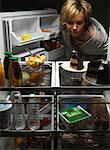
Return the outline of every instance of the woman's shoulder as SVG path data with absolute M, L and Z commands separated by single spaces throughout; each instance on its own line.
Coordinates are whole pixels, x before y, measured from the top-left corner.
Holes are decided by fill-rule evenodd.
M 92 17 L 90 18 L 91 20 L 91 26 L 89 28 L 89 32 L 92 36 L 94 38 L 99 40 L 100 41 L 106 42 L 108 38 L 107 32 L 106 31 L 102 25 L 99 21 Z
M 103 25 L 96 19 L 92 17 L 90 19 L 92 28 L 93 28 L 98 32 L 104 35 L 104 36 L 108 36 L 106 31 Z

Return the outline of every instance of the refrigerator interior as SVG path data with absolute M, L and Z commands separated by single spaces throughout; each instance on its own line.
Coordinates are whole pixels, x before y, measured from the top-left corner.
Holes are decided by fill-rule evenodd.
M 9 128 L 5 130 L 1 129 L 0 146 L 0 150 L 13 150 L 18 148 L 21 150 L 24 148 L 24 150 L 36 149 L 43 150 L 43 149 L 60 150 L 65 149 L 63 150 L 75 149 L 82 150 L 89 149 L 110 150 L 110 141 L 109 143 L 110 135 L 110 91 L 104 86 L 101 88 L 93 88 L 96 84 L 84 89 L 80 87 L 80 81 L 76 82 L 73 78 L 73 74 L 69 73 L 62 69 L 61 64 L 64 62 L 60 61 L 56 62 L 48 61 L 49 60 L 55 60 L 61 57 L 65 48 L 62 46 L 51 51 L 46 51 L 44 47 L 41 47 L 41 41 L 49 40 L 52 38 L 57 38 L 59 35 L 59 21 L 58 23 L 59 16 L 54 8 L 49 10 L 27 11 L 20 12 L 6 13 L 0 14 L 0 35 L 1 33 L 0 42 L 0 47 L 2 51 L 1 58 L 5 57 L 2 54 L 6 51 L 12 51 L 24 61 L 26 56 L 31 55 L 24 49 L 29 48 L 33 54 L 45 54 L 47 61 L 45 62 L 43 70 L 43 74 L 37 82 L 31 84 L 26 80 L 21 90 L 24 105 L 25 109 L 28 101 L 29 95 L 27 94 L 34 92 L 39 99 L 42 99 L 40 105 L 40 114 L 41 120 L 45 117 L 49 119 L 49 124 L 41 129 L 32 132 L 26 129 L 19 132 L 14 129 L 13 114 L 11 118 L 10 130 Z M 81 125 L 77 124 L 73 125 L 75 126 L 69 125 L 69 127 L 61 117 L 59 113 L 65 106 L 67 107 L 72 105 L 76 106 L 78 104 L 82 106 L 88 112 L 93 116 L 93 112 L 91 113 L 87 106 L 94 105 L 91 107 L 95 107 L 97 105 L 99 111 L 98 114 L 101 114 L 101 106 L 104 105 L 105 116 L 109 116 L 106 124 L 102 124 L 104 123 L 99 120 L 96 126 L 92 123 L 90 116 L 87 120 L 83 120 Z M 25 62 L 21 62 L 21 66 L 24 72 L 31 74 L 30 69 L 26 66 Z M 0 91 L 0 99 L 5 99 L 7 94 L 10 94 L 11 89 L 8 91 Z M 31 39 L 24 41 L 20 38 L 25 34 L 29 34 Z M 108 104 L 100 104 L 100 98 L 104 98 Z M 99 98 L 98 101 L 91 104 L 92 97 Z M 71 89 L 75 84 L 76 88 Z M 68 80 L 67 76 L 72 77 Z M 41 95 L 37 95 L 39 92 L 41 92 Z M 109 120 L 109 128 L 108 125 L 108 121 Z M 99 129 L 93 129 L 97 127 Z M 27 120 L 27 113 L 26 116 Z M 109 60 L 109 54 L 108 57 Z

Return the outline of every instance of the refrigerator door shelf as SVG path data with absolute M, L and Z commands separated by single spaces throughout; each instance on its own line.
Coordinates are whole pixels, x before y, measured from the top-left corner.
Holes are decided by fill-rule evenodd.
M 13 46 L 20 46 L 32 43 L 38 41 L 42 40 L 44 39 L 44 35 L 40 28 L 40 18 L 37 16 L 27 16 L 23 17 L 13 17 L 6 20 L 7 22 L 8 27 L 9 25 L 9 31 L 10 41 Z M 27 38 L 26 36 L 27 34 L 28 36 Z M 25 38 L 24 37 L 25 34 Z
M 12 42 L 13 46 L 20 46 L 28 44 L 42 40 L 44 40 L 44 36 L 40 29 L 38 30 L 34 33 L 31 33 L 31 38 L 27 40 L 23 40 L 22 41 L 21 36 L 17 36 L 14 32 L 11 32 Z
M 53 27 L 51 27 L 51 32 L 43 32 L 44 36 L 44 39 L 42 40 L 49 40 L 51 38 L 57 38 L 59 35 L 59 27 L 57 26 Z
M 51 38 L 55 38 L 59 36 L 60 29 L 59 28 L 59 14 L 52 14 L 50 15 L 46 15 L 40 16 L 40 27 L 43 32 L 44 36 L 44 40 L 49 40 Z

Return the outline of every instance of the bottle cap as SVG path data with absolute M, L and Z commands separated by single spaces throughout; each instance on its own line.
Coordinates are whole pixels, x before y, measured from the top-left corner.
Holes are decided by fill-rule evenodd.
M 15 97 L 17 98 L 20 97 L 20 93 L 15 93 L 14 96 Z
M 77 53 L 77 51 L 73 49 L 72 52 L 73 53 Z
M 35 94 L 31 94 L 28 96 L 32 97 L 35 97 Z
M 12 60 L 18 60 L 19 58 L 14 56 L 9 58 Z
M 4 52 L 4 55 L 12 55 L 12 52 Z

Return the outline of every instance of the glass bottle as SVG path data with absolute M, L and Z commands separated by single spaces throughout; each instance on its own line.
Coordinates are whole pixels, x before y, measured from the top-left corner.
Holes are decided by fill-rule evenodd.
M 105 77 L 105 84 L 110 84 L 110 66 L 109 61 L 105 60 L 107 61 L 104 61 L 104 65 Z
M 1 61 L 1 57 L 0 60 L 0 87 L 4 87 L 5 85 L 5 72 Z
M 17 87 L 18 86 L 22 86 L 22 73 L 20 65 L 18 61 L 18 57 L 10 57 L 10 62 L 8 70 L 9 76 L 9 80 L 10 86 Z
M 104 70 L 103 63 L 101 63 L 98 69 L 97 76 L 97 82 L 95 83 L 99 84 L 103 84 L 104 82 L 104 77 L 105 79 L 104 75 L 105 76 Z
M 4 65 L 5 77 L 7 79 L 9 79 L 8 70 L 9 65 L 10 61 L 10 57 L 12 56 L 12 52 L 5 52 L 4 54 L 5 56 L 3 64 Z
M 27 106 L 27 110 L 28 120 L 28 125 L 31 130 L 34 130 L 39 129 L 40 125 L 39 109 L 39 104 L 37 104 L 37 100 L 36 99 L 35 94 L 30 94 L 29 99 Z
M 16 130 L 20 130 L 24 129 L 26 125 L 25 120 L 25 112 L 24 105 L 22 101 L 21 93 L 20 92 L 16 92 L 18 93 L 14 94 L 14 101 L 13 99 L 14 107 L 13 111 L 15 112 L 13 112 L 14 116 L 14 120 L 15 128 Z
M 110 84 L 110 73 L 109 66 L 109 62 L 106 60 L 105 62 L 104 60 L 98 70 L 97 81 L 98 84 Z

